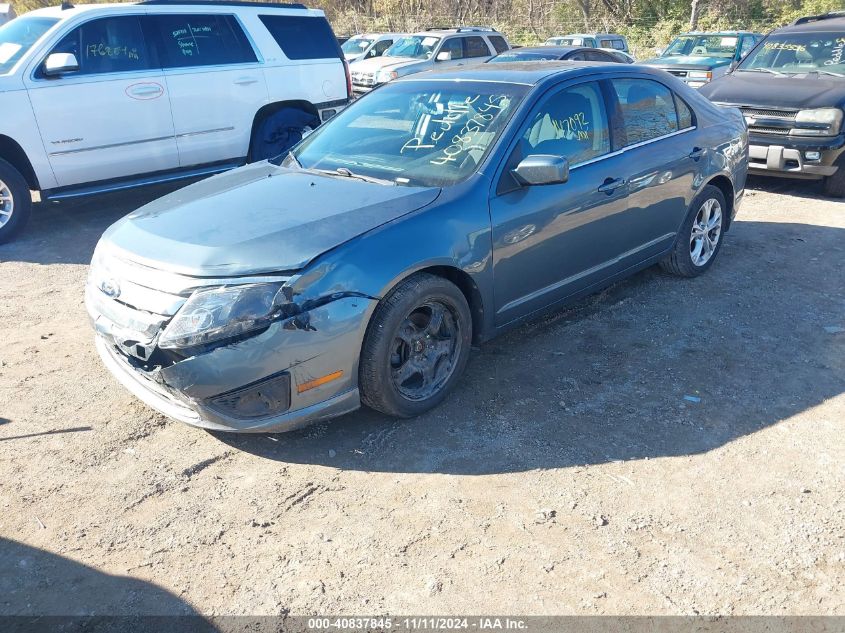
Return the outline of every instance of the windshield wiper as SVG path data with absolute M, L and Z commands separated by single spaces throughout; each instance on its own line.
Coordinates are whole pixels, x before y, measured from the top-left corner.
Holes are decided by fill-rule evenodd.
M 823 74 L 838 77 L 845 77 L 845 74 L 844 74 L 822 69 L 814 69 L 816 70 L 807 71 L 807 74 Z
M 764 72 L 772 74 L 779 76 L 786 76 L 786 73 L 785 73 L 768 68 L 760 67 L 761 68 L 745 69 L 740 68 L 739 70 L 743 72 Z
M 334 170 L 316 169 L 313 168 L 309 171 L 313 171 L 330 176 L 337 177 L 351 178 L 360 180 L 371 183 L 383 185 L 395 186 L 397 184 L 393 181 L 354 173 L 346 167 L 339 167 Z

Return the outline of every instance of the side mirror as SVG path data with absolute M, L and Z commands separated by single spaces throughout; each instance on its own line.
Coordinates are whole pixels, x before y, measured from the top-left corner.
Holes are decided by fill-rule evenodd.
M 54 53 L 49 55 L 44 64 L 44 75 L 54 77 L 62 74 L 79 71 L 79 64 L 75 55 L 70 53 Z
M 436 61 L 449 61 L 452 59 L 452 55 L 450 51 L 442 51 L 438 53 L 436 57 Z
M 530 155 L 523 159 L 511 173 L 519 184 L 523 186 L 534 186 L 564 183 L 568 181 L 569 173 L 569 164 L 566 158 L 554 155 Z

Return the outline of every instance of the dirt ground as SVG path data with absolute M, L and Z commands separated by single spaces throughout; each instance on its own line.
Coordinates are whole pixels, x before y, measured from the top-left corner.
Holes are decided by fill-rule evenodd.
M 701 279 L 681 280 L 651 269 L 553 316 L 533 322 L 474 351 L 464 381 L 443 406 L 414 421 L 395 421 L 366 410 L 289 435 L 231 436 L 212 434 L 166 420 L 129 395 L 103 368 L 95 354 L 83 304 L 83 285 L 94 244 L 108 224 L 162 191 L 145 191 L 62 205 L 40 205 L 23 237 L 0 251 L 0 614 L 487 614 L 845 614 L 845 203 L 823 198 L 817 185 L 753 179 L 747 199 L 713 269 Z

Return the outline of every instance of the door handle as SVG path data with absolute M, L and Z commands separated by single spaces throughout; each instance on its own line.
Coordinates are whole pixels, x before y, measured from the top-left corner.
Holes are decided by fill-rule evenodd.
M 704 155 L 705 151 L 703 148 L 698 147 L 694 147 L 692 151 L 690 152 L 688 156 L 695 161 L 697 161 Z
M 258 79 L 251 77 L 240 77 L 234 81 L 235 84 L 240 85 L 248 85 L 253 84 L 258 82 Z
M 611 179 L 609 178 L 604 181 L 604 183 L 598 187 L 598 192 L 605 193 L 609 195 L 613 193 L 617 189 L 625 185 L 627 180 L 623 179 Z
M 150 86 L 151 87 L 146 87 L 138 88 L 131 90 L 130 93 L 133 96 L 142 97 L 146 97 L 154 95 L 159 95 L 163 93 L 163 88 Z

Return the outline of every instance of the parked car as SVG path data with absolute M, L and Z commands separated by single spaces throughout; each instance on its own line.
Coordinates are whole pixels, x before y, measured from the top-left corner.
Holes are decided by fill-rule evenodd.
M 149 204 L 109 227 L 95 250 L 86 291 L 87 308 L 96 331 L 96 346 L 106 366 L 134 394 L 169 417 L 206 428 L 240 432 L 282 431 L 349 412 L 363 403 L 390 416 L 413 417 L 439 404 L 460 379 L 473 343 L 479 343 L 536 314 L 562 305 L 659 261 L 667 271 L 696 277 L 712 266 L 743 196 L 747 162 L 746 125 L 739 110 L 723 110 L 667 74 L 636 65 L 550 62 L 541 64 L 480 64 L 472 68 L 420 74 L 389 83 L 348 107 L 294 148 L 280 165 L 264 161 L 205 180 Z
M 626 37 L 618 34 L 600 33 L 591 33 L 587 34 L 580 33 L 561 36 L 555 36 L 546 40 L 545 45 L 552 46 L 570 46 L 596 48 L 606 48 L 621 51 L 626 53 L 630 51 Z
M 370 91 L 375 87 L 407 75 L 436 68 L 444 68 L 464 65 L 471 62 L 482 62 L 497 54 L 509 49 L 510 45 L 505 37 L 494 29 L 487 27 L 461 27 L 449 29 L 432 29 L 410 35 L 399 40 L 379 58 L 354 62 L 350 67 L 354 92 L 359 95 Z
M 542 46 L 540 47 L 524 47 L 503 52 L 487 61 L 487 63 L 497 63 L 521 61 L 541 61 L 558 60 L 581 61 L 591 61 L 623 63 L 623 60 L 612 52 L 605 51 L 593 48 L 557 46 Z
M 738 61 L 746 54 L 764 37 L 762 34 L 742 31 L 721 31 L 723 32 L 703 33 L 695 32 L 682 34 L 675 38 L 659 57 L 643 62 L 665 70 L 679 78 L 694 88 L 698 88 L 723 75 L 728 71 L 732 63 Z
M 727 75 L 703 88 L 702 93 L 715 102 L 731 107 L 739 107 L 746 117 L 750 140 L 750 172 L 762 175 L 824 179 L 824 191 L 830 196 L 845 197 L 845 129 L 842 124 L 845 107 L 845 12 L 801 18 L 789 26 L 773 32 Z
M 55 200 L 217 172 L 285 150 L 347 103 L 350 89 L 341 50 L 323 13 L 296 5 L 211 1 L 174 2 L 154 0 L 135 4 L 63 6 L 29 12 L 0 28 L 0 158 L 0 241 L 8 240 L 26 223 L 31 207 L 30 190 L 40 190 L 42 199 Z
M 397 33 L 372 33 L 355 35 L 346 40 L 341 47 L 347 63 L 382 56 L 387 49 L 398 39 L 405 36 L 405 34 Z
M 8 3 L 0 3 L 0 26 L 10 21 L 16 17 L 15 9 Z
M 610 52 L 618 58 L 621 62 L 626 63 L 636 63 L 636 60 L 634 56 L 627 52 L 612 49 L 604 48 L 599 50 L 601 50 Z

